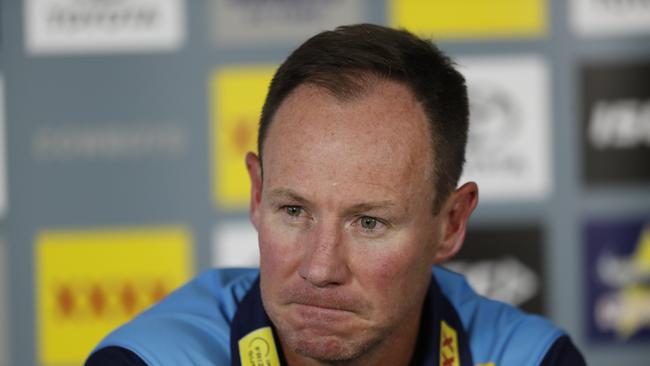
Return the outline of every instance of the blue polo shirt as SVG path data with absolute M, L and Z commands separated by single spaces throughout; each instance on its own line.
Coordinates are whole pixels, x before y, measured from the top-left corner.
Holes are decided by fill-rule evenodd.
M 88 366 L 111 365 L 286 365 L 276 332 L 262 305 L 259 284 L 259 271 L 255 269 L 213 269 L 202 274 L 129 322 L 108 335 L 96 348 L 86 362 Z M 509 305 L 479 296 L 469 286 L 462 275 L 434 266 L 431 281 L 425 299 L 418 337 L 411 365 L 472 366 L 585 365 L 583 358 L 565 333 L 542 317 L 526 314 Z

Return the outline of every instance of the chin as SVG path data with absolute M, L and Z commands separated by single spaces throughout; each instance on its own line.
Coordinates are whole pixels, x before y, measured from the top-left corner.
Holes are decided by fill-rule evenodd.
M 356 326 L 354 319 L 319 319 L 318 314 L 301 314 L 297 311 L 289 311 L 285 306 L 278 309 L 271 307 L 267 312 L 277 331 L 284 351 L 326 363 L 355 359 L 369 348 L 364 346 L 364 332 Z
M 369 329 L 368 325 L 355 314 L 350 312 L 319 309 L 311 306 L 293 305 L 284 309 L 280 317 L 270 316 L 276 319 L 275 323 L 284 347 L 291 352 L 302 356 L 324 362 L 338 362 L 357 358 L 378 343 L 376 335 Z
M 355 359 L 366 353 L 367 350 L 373 346 L 369 343 L 358 340 L 345 339 L 335 336 L 327 335 L 309 334 L 312 332 L 297 332 L 286 338 L 286 347 L 293 352 L 302 356 L 326 363 L 346 361 Z

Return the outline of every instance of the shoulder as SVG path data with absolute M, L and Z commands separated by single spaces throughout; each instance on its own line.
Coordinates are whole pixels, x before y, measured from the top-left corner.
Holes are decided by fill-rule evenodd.
M 93 352 L 112 346 L 124 348 L 134 353 L 149 365 L 195 364 L 196 365 L 222 363 L 228 363 L 230 359 L 229 348 L 230 324 L 239 303 L 251 287 L 258 275 L 258 271 L 253 269 L 214 269 L 205 272 L 172 293 L 160 302 L 139 315 L 107 336 Z
M 564 331 L 543 317 L 527 314 L 512 306 L 501 302 L 488 299 L 475 293 L 468 284 L 462 275 L 434 266 L 433 274 L 443 293 L 455 309 L 467 334 L 473 359 L 477 363 L 494 363 L 498 365 L 541 365 L 547 354 L 551 352 L 555 343 L 564 339 L 568 339 Z
M 555 341 L 550 349 L 546 354 L 540 365 L 541 366 L 586 366 L 586 363 L 582 355 L 575 346 L 571 340 L 567 335 L 563 335 Z

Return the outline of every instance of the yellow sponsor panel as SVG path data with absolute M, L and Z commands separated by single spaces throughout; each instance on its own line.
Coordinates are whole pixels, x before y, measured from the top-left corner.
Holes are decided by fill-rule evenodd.
M 445 321 L 441 321 L 440 353 L 440 366 L 460 366 L 458 343 L 457 333 L 455 329 L 449 326 Z
M 246 208 L 249 201 L 250 185 L 244 161 L 245 155 L 248 151 L 256 151 L 257 135 L 257 130 L 262 107 L 275 68 L 270 66 L 234 66 L 219 69 L 213 73 L 210 84 L 211 94 L 212 168 L 212 187 L 213 197 L 218 207 L 229 209 Z
M 530 37 L 542 36 L 546 31 L 547 14 L 546 1 L 540 0 L 466 0 L 462 1 L 450 0 L 388 0 L 390 22 L 393 27 L 403 27 L 415 33 L 433 37 L 434 39 L 447 38 Z
M 192 266 L 191 233 L 183 226 L 164 226 L 166 227 L 124 228 L 89 230 L 48 230 L 40 232 L 35 239 L 36 297 L 37 347 L 40 364 L 51 365 L 80 365 L 99 341 L 112 330 L 158 300 L 189 279 L 193 271 Z
M 264 327 L 251 332 L 238 341 L 241 365 L 250 366 L 281 366 L 278 355 L 272 332 L 271 327 Z

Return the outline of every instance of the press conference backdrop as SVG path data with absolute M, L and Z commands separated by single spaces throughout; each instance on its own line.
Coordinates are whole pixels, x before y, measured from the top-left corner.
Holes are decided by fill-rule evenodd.
M 402 27 L 433 38 L 455 59 L 468 80 L 472 115 L 465 180 L 476 180 L 481 188 L 480 206 L 472 219 L 464 250 L 447 266 L 466 274 L 478 292 L 548 316 L 569 331 L 592 365 L 650 365 L 650 0 L 468 0 L 464 1 L 384 0 L 203 0 L 1 0 L 0 91 L 0 365 L 79 365 L 103 335 L 202 270 L 215 266 L 257 265 L 256 235 L 247 220 L 248 185 L 243 162 L 244 153 L 255 148 L 257 118 L 273 70 L 305 37 L 340 24 L 370 22 Z

